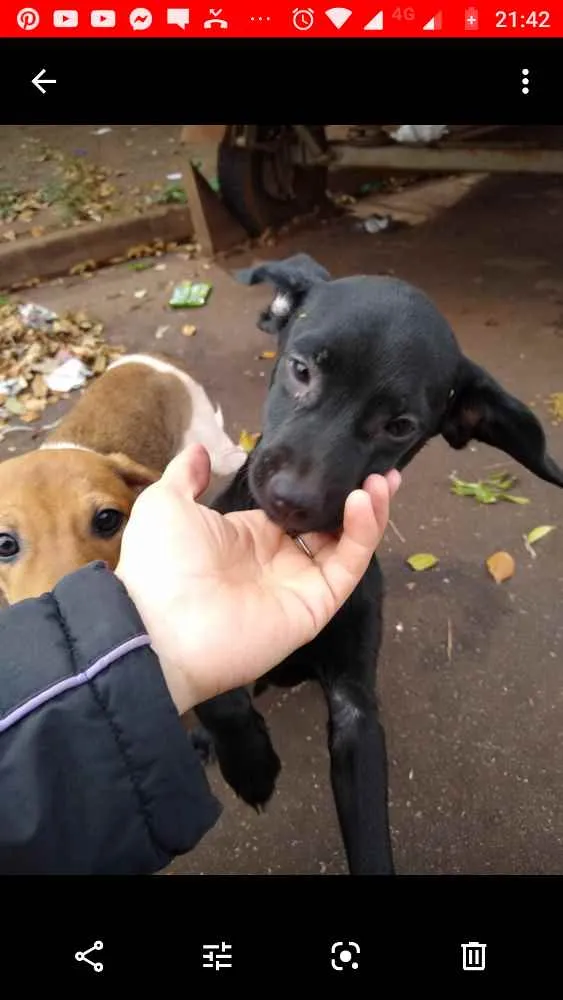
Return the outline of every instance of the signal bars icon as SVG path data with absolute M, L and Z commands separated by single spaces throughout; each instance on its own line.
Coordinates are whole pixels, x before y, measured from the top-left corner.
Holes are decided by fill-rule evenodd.
M 384 31 L 384 14 L 383 10 L 378 11 L 364 27 L 364 31 Z
M 434 16 L 423 26 L 422 31 L 438 31 L 442 30 L 442 13 L 441 11 Z
M 340 7 L 334 7 L 325 11 L 326 16 L 337 29 L 340 30 L 353 14 L 353 11 L 349 9 Z

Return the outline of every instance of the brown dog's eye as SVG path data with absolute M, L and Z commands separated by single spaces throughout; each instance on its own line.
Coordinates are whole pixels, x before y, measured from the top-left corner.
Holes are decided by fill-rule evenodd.
M 14 535 L 7 533 L 0 533 L 0 562 L 9 562 L 16 558 L 20 551 L 20 544 L 18 538 Z
M 290 369 L 293 376 L 300 384 L 305 385 L 309 384 L 311 376 L 310 370 L 306 364 L 297 358 L 291 358 L 289 362 Z
M 391 420 L 386 424 L 386 430 L 392 437 L 399 438 L 404 438 L 409 436 L 415 432 L 416 428 L 415 422 L 410 417 L 399 417 Z
M 92 529 L 95 534 L 103 538 L 109 538 L 115 535 L 122 526 L 126 516 L 121 512 L 115 509 L 108 508 L 98 511 L 94 516 L 92 522 Z

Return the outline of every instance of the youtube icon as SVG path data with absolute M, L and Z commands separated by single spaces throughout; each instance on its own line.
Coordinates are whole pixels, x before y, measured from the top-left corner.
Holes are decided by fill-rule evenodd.
M 66 29 L 78 27 L 79 19 L 78 11 L 74 10 L 55 10 L 53 16 L 53 23 L 56 28 L 66 28 Z
M 91 26 L 95 28 L 113 28 L 116 24 L 116 14 L 115 10 L 93 10 L 91 13 Z

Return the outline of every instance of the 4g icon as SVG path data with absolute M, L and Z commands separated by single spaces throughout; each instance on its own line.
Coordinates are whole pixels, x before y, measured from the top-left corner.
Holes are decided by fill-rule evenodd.
M 392 14 L 392 18 L 401 21 L 411 21 L 415 19 L 415 10 L 411 7 L 404 8 L 396 7 Z

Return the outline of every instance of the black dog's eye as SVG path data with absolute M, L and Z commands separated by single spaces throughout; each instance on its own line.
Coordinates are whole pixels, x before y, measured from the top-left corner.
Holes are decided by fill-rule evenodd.
M 92 520 L 92 529 L 94 533 L 103 538 L 109 538 L 116 534 L 122 526 L 126 516 L 121 512 L 115 509 L 107 508 L 99 511 L 95 514 Z
M 0 533 L 0 562 L 9 562 L 16 558 L 20 551 L 20 544 L 16 536 L 8 533 Z
M 294 378 L 302 385 L 306 385 L 310 384 L 311 374 L 309 367 L 303 362 L 296 358 L 291 358 L 289 361 L 289 367 Z
M 412 434 L 416 429 L 416 424 L 410 417 L 398 417 L 390 420 L 386 425 L 386 430 L 392 437 L 399 438 L 404 438 Z

